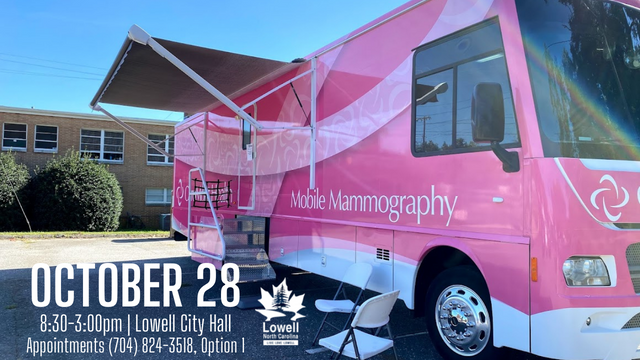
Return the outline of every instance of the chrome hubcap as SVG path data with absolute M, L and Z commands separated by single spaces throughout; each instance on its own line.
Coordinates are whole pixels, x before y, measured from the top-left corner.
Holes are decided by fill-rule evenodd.
M 445 289 L 438 298 L 435 311 L 435 321 L 440 335 L 449 348 L 456 353 L 463 356 L 472 356 L 482 351 L 488 343 L 491 328 L 488 309 L 479 296 L 474 291 L 467 287 L 462 285 L 454 285 Z

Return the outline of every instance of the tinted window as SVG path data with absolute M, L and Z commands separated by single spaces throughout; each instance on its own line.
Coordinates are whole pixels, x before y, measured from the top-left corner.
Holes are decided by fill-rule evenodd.
M 245 150 L 247 149 L 247 145 L 252 143 L 251 142 L 251 131 L 252 131 L 251 127 L 251 123 L 243 119 L 242 122 L 243 129 L 242 138 L 242 149 Z
M 415 129 L 414 148 L 416 152 L 422 152 L 437 151 L 441 149 L 447 149 L 451 147 L 452 139 L 453 109 L 453 91 L 450 89 L 443 93 L 434 96 L 427 102 L 423 104 L 417 103 L 415 113 Z M 453 69 L 444 71 L 417 79 L 416 88 L 416 94 L 422 97 L 426 95 L 435 88 L 438 84 L 453 84 Z
M 497 23 L 493 22 L 488 26 L 482 26 L 471 32 L 468 32 L 457 35 L 450 39 L 435 41 L 434 45 L 420 50 L 416 54 L 414 69 L 414 75 L 418 75 L 430 72 L 443 67 L 472 58 L 491 51 L 503 50 L 501 34 Z
M 489 56 L 462 64 L 458 67 L 456 135 L 457 147 L 466 147 L 489 146 L 489 144 L 475 144 L 472 139 L 471 118 L 471 106 L 472 94 L 476 85 L 482 82 L 490 82 L 499 83 L 502 89 L 505 107 L 505 132 L 503 144 L 513 144 L 518 142 L 518 136 L 513 105 L 506 68 L 506 65 L 503 53 L 499 53 L 494 55 Z
M 414 63 L 413 130 L 413 138 L 412 143 L 414 154 L 425 154 L 447 152 L 459 152 L 466 148 L 488 147 L 488 144 L 477 144 L 472 140 L 471 127 L 471 97 L 476 85 L 482 82 L 492 82 L 500 84 L 503 92 L 505 108 L 505 136 L 503 144 L 518 144 L 518 136 L 515 115 L 502 44 L 502 40 L 498 23 L 493 20 L 427 45 L 417 50 Z
M 618 3 L 587 0 L 517 0 L 518 15 L 524 39 L 525 48 L 545 155 L 553 157 L 571 157 L 640 160 L 640 75 L 640 12 L 630 7 Z

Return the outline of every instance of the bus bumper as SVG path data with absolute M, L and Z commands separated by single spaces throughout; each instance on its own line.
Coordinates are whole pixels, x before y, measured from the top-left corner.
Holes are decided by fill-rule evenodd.
M 640 359 L 640 307 L 623 307 L 621 308 L 580 308 L 564 309 L 548 311 L 531 316 L 531 350 L 534 354 L 555 359 L 578 360 L 590 360 L 594 359 L 613 360 L 625 360 Z

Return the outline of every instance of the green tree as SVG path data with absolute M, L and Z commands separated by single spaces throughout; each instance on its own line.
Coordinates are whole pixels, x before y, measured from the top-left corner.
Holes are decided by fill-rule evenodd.
M 79 153 L 75 151 L 68 151 L 64 157 L 51 159 L 44 169 L 36 173 L 30 190 L 33 197 L 32 210 L 34 227 L 43 230 L 113 231 L 119 227 L 119 217 L 122 211 L 122 193 L 116 177 L 108 171 L 108 167 L 87 158 L 81 158 Z
M 21 209 L 21 205 L 18 200 L 24 201 L 26 195 L 24 190 L 29 180 L 29 173 L 25 165 L 16 163 L 15 158 L 12 153 L 0 153 L 0 184 L 0 231 L 15 231 L 27 229 L 27 223 Z

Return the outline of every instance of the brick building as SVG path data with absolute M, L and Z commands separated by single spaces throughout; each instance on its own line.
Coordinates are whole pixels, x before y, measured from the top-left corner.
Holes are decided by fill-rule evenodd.
M 121 186 L 124 200 L 123 215 L 127 213 L 140 216 L 147 228 L 159 228 L 165 226 L 160 221 L 161 215 L 170 213 L 172 181 L 173 177 L 173 159 L 165 157 L 107 117 L 98 115 L 5 107 L 0 107 L 1 152 L 10 151 L 15 153 L 17 162 L 27 165 L 31 172 L 37 166 L 42 167 L 54 156 L 63 156 L 68 149 L 79 150 L 100 162 L 109 165 L 109 171 L 115 174 Z M 174 132 L 175 121 L 123 118 L 124 121 L 141 133 L 156 141 L 164 139 Z M 169 153 L 173 153 L 173 140 L 164 142 L 161 146 Z

